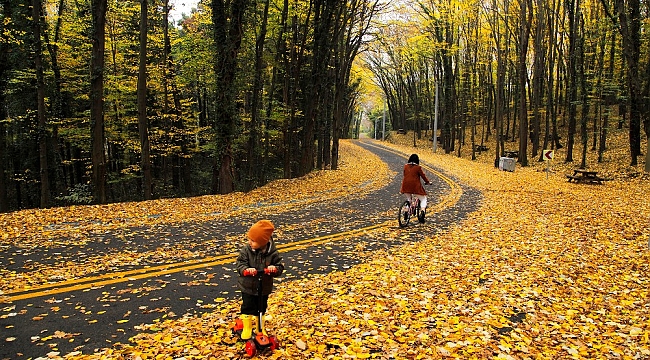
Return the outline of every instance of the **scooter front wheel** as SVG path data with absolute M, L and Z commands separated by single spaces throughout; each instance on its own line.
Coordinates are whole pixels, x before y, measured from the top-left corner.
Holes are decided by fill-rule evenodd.
M 245 344 L 245 350 L 246 354 L 250 357 L 254 357 L 255 356 L 257 352 L 257 348 L 255 342 L 252 340 L 248 340 Z

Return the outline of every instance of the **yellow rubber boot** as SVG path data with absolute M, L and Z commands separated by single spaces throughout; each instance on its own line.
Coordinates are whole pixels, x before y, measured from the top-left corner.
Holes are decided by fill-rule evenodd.
M 241 339 L 243 340 L 247 340 L 251 338 L 252 336 L 252 332 L 253 322 L 254 316 L 248 315 L 243 315 L 243 314 L 239 317 L 242 321 L 243 325 L 243 329 L 241 335 Z

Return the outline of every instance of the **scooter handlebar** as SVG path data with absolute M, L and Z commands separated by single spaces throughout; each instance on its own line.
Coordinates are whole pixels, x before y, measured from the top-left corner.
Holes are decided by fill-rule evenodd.
M 243 276 L 256 276 L 257 274 L 257 270 L 253 268 L 248 268 L 243 271 Z
M 243 271 L 243 276 L 249 276 L 253 277 L 256 276 L 261 273 L 261 272 L 254 268 L 248 268 Z M 273 275 L 277 273 L 278 272 L 277 268 L 272 269 L 268 268 L 264 268 L 263 273 L 269 275 Z

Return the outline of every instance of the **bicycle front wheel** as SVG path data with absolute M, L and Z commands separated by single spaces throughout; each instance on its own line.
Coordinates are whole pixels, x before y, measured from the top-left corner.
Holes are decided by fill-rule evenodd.
M 403 228 L 407 226 L 410 220 L 411 215 L 410 212 L 410 202 L 408 201 L 404 201 L 400 206 L 399 208 L 398 219 L 399 226 Z

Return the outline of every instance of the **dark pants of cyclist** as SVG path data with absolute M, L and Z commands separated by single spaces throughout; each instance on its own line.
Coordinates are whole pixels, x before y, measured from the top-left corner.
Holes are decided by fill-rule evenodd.
M 258 296 L 242 293 L 242 299 L 241 314 L 246 315 L 258 315 L 259 311 L 260 302 L 260 298 Z M 261 298 L 262 302 L 261 305 L 262 307 L 260 312 L 265 313 L 268 305 L 268 300 L 269 296 L 264 294 Z

